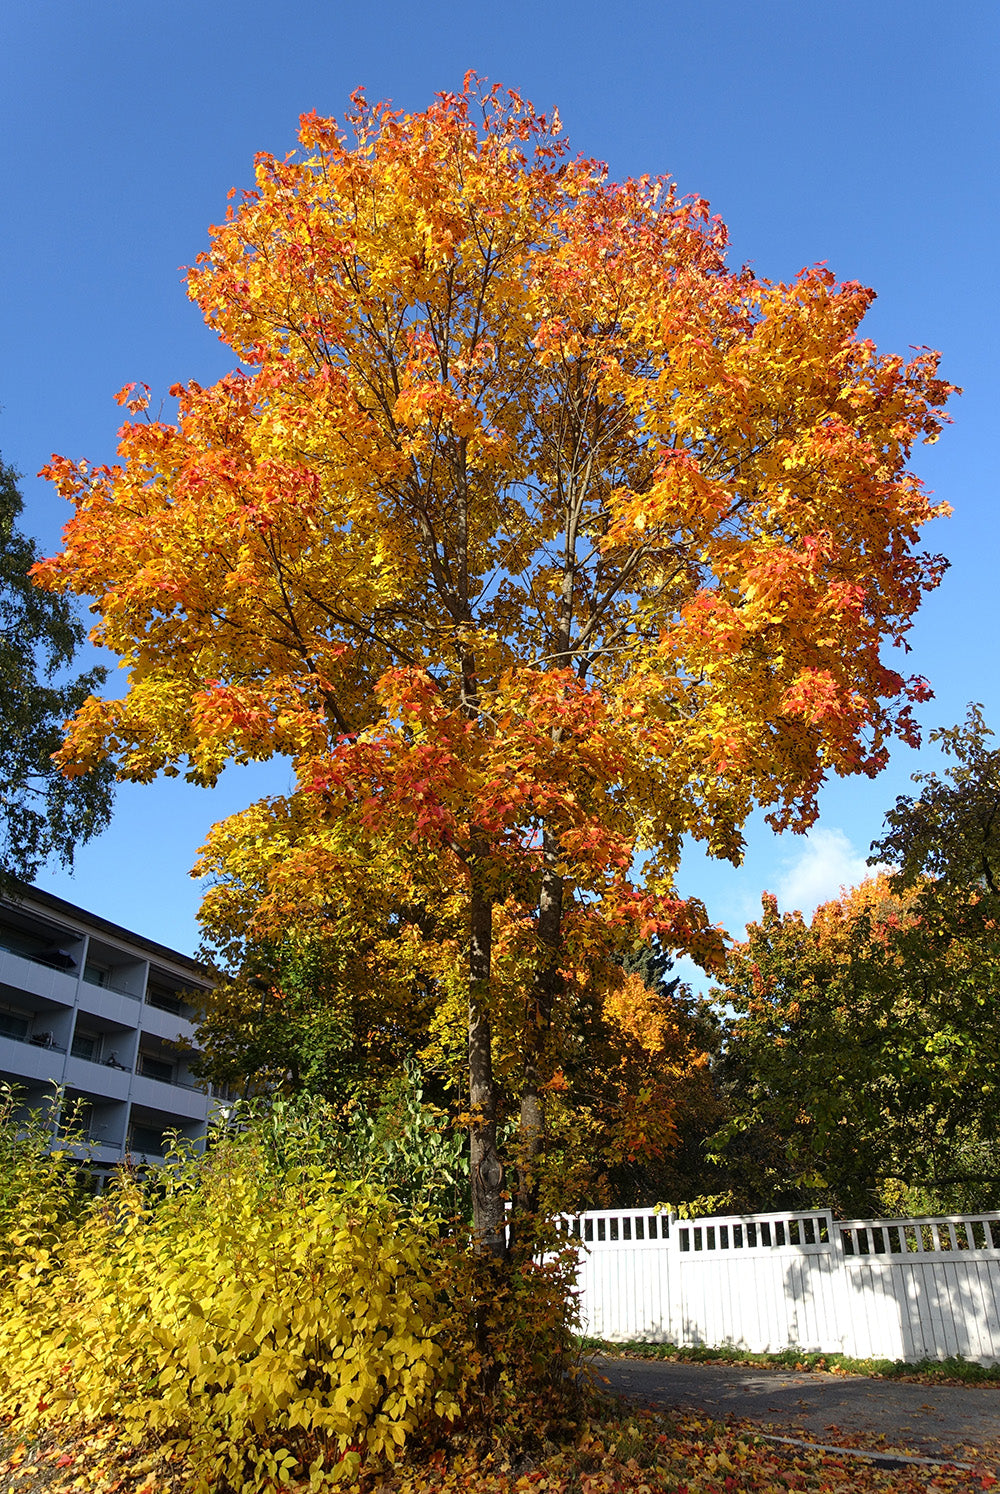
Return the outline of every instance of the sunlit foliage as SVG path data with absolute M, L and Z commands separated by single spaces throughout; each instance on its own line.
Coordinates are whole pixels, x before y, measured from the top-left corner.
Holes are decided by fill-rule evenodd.
M 484 1252 L 504 1252 L 494 1031 L 513 963 L 521 970 L 516 1035 L 518 1138 L 505 1183 L 527 1213 L 537 1207 L 551 1091 L 560 1065 L 557 1013 L 573 1001 L 575 973 L 652 934 L 710 966 L 721 957 L 721 934 L 674 882 L 683 837 L 738 860 L 746 815 L 762 804 L 777 827 L 809 825 L 825 775 L 879 772 L 894 737 L 915 740 L 911 706 L 927 689 L 886 662 L 944 563 L 920 551 L 920 525 L 939 511 L 907 466 L 914 442 L 938 437 L 949 392 L 931 352 L 885 357 L 858 330 L 874 293 L 815 267 L 781 284 L 726 266 L 724 225 L 663 178 L 611 182 L 600 164 L 571 155 L 557 119 L 470 75 L 463 89 L 410 116 L 356 96 L 346 122 L 304 115 L 296 155 L 267 156 L 190 274 L 190 293 L 241 366 L 212 387 L 176 386 L 177 421 L 130 419 L 112 467 L 53 459 L 48 474 L 77 507 L 62 554 L 36 568 L 42 584 L 95 597 L 98 640 L 122 656 L 129 684 L 122 700 L 92 700 L 77 713 L 60 761 L 71 776 L 113 757 L 124 776 L 145 782 L 161 771 L 211 785 L 225 762 L 287 755 L 296 787 L 215 827 L 200 864 L 217 882 L 204 904 L 207 930 L 225 948 L 281 936 L 291 920 L 350 949 L 397 920 L 414 967 L 466 1011 L 467 1099 L 477 1233 Z M 129 387 L 119 397 L 135 417 L 147 413 L 148 393 Z M 373 961 L 371 978 L 392 1004 L 400 989 Z

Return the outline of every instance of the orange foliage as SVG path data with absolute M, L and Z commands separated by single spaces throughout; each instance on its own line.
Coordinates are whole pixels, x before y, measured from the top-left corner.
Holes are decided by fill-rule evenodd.
M 639 974 L 630 974 L 608 993 L 602 1013 L 612 1035 L 617 1060 L 605 1073 L 615 1095 L 619 1114 L 616 1125 L 612 1126 L 605 1150 L 608 1162 L 619 1156 L 630 1162 L 641 1156 L 655 1160 L 668 1155 L 677 1140 L 677 1117 L 682 1091 L 678 1081 L 708 1067 L 708 1055 L 696 1050 L 671 1004 L 644 984 Z
M 895 736 L 915 739 L 910 706 L 927 692 L 883 660 L 883 644 L 900 642 L 943 563 L 919 550 L 919 526 L 939 512 L 907 465 L 914 441 L 937 439 L 949 393 L 932 352 L 886 358 L 857 332 L 874 293 L 818 267 L 780 284 L 726 266 L 724 225 L 664 178 L 610 182 L 600 164 L 571 156 L 556 119 L 470 76 L 463 89 L 410 116 L 356 96 L 346 123 L 303 115 L 298 155 L 257 157 L 255 176 L 189 274 L 190 293 L 242 366 L 210 388 L 178 385 L 175 423 L 145 419 L 148 396 L 127 385 L 117 464 L 104 468 L 53 457 L 47 473 L 77 508 L 61 554 L 38 567 L 39 582 L 96 598 L 96 641 L 121 654 L 129 682 L 122 700 L 90 700 L 73 721 L 60 761 L 75 774 L 111 753 L 124 776 L 145 782 L 162 770 L 211 784 L 226 761 L 288 755 L 297 785 L 288 803 L 258 806 L 214 831 L 203 863 L 221 883 L 205 905 L 210 932 L 222 942 L 275 933 L 306 908 L 325 920 L 348 904 L 361 925 L 401 906 L 444 910 L 432 940 L 467 946 L 469 908 L 513 899 L 534 919 L 541 877 L 568 914 L 624 926 L 629 939 L 659 936 L 711 966 L 723 948 L 700 903 L 679 899 L 673 879 L 685 835 L 738 860 L 744 819 L 760 803 L 777 827 L 810 824 L 825 774 L 877 773 Z M 538 929 L 546 960 L 563 959 L 556 931 Z M 548 1029 L 551 1009 L 539 998 L 525 1030 Z

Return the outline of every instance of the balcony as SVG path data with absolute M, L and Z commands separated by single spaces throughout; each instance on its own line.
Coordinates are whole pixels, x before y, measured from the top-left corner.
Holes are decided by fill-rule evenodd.
M 195 1029 L 192 1021 L 183 1015 L 172 1012 L 144 1003 L 139 1020 L 142 1031 L 168 1041 L 192 1037 Z
M 132 1081 L 131 1094 L 133 1102 L 153 1110 L 164 1112 L 181 1122 L 206 1120 L 209 1104 L 208 1096 L 200 1089 L 191 1084 L 154 1078 L 137 1072 Z
M 12 1076 L 16 1082 L 42 1083 L 61 1082 L 62 1078 L 66 1049 L 54 1043 L 42 1046 L 32 1042 L 29 1037 L 0 1036 L 0 1072 Z
M 148 1109 L 133 1103 L 125 1148 L 139 1161 L 145 1160 L 154 1163 L 163 1158 L 174 1143 L 175 1134 L 183 1145 L 193 1143 L 199 1149 L 204 1145 L 205 1123 L 199 1118 L 194 1121 L 186 1120 L 168 1112 Z
M 79 988 L 79 1011 L 104 1019 L 118 1027 L 132 1029 L 136 1026 L 138 1001 L 136 997 L 83 981 Z
M 145 961 L 136 958 L 116 947 L 105 943 L 92 935 L 89 939 L 82 974 L 83 984 L 116 993 L 133 1001 L 139 1001 L 145 988 L 148 967 Z
M 124 1101 L 128 1098 L 131 1073 L 126 1069 L 70 1055 L 65 1067 L 65 1083 L 73 1089 L 98 1099 Z
M 0 984 L 50 1000 L 64 1006 L 72 1006 L 75 1002 L 78 983 L 76 974 L 41 961 L 0 947 Z
M 133 1157 L 139 1154 L 149 1157 L 160 1158 L 164 1157 L 168 1149 L 168 1142 L 164 1131 L 157 1127 L 145 1125 L 133 1125 L 130 1130 L 127 1142 L 127 1150 Z
M 43 933 L 36 929 L 15 926 L 3 919 L 0 923 L 0 950 L 52 969 L 69 973 L 77 971 L 77 953 L 71 954 L 66 946 L 71 944 L 75 951 L 81 944 L 80 937 L 67 931 L 53 930 Z
M 127 985 L 112 978 L 106 978 L 104 972 L 96 972 L 88 965 L 84 970 L 83 981 L 87 986 L 109 991 L 135 1000 L 139 999 L 137 993 L 129 989 Z
M 180 1016 L 190 1016 L 189 1009 L 177 994 L 150 983 L 147 989 L 145 1000 L 149 1006 Z
M 107 1166 L 113 1166 L 122 1162 L 124 1149 L 122 1145 L 102 1142 L 87 1138 L 84 1142 L 67 1145 L 63 1148 L 80 1160 Z

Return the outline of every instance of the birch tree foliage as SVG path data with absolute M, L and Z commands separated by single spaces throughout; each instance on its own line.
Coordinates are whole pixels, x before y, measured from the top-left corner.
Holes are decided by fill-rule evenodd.
M 879 772 L 893 738 L 915 739 L 911 705 L 927 691 L 887 659 L 944 563 L 920 549 L 919 526 L 940 511 L 907 466 L 914 442 L 938 437 L 949 392 L 931 352 L 885 357 L 858 330 L 874 293 L 818 267 L 778 284 L 726 265 L 724 225 L 665 178 L 611 181 L 602 165 L 570 154 L 558 118 L 470 75 L 463 89 L 410 116 L 356 94 L 345 122 L 304 115 L 297 154 L 257 157 L 254 188 L 239 195 L 189 275 L 189 292 L 240 365 L 211 388 L 176 386 L 177 420 L 148 420 L 148 391 L 121 391 L 131 415 L 110 468 L 54 458 L 48 473 L 76 508 L 62 553 L 37 569 L 42 584 L 95 597 L 97 640 L 121 656 L 129 682 L 121 700 L 88 702 L 75 716 L 61 759 L 72 776 L 111 756 L 127 779 L 179 772 L 210 785 L 226 761 L 288 755 L 296 789 L 215 828 L 203 856 L 217 883 L 205 902 L 207 928 L 223 942 L 267 935 L 308 911 L 346 931 L 396 910 L 425 963 L 468 1003 L 473 1171 L 480 1236 L 499 1249 L 501 1176 L 494 1139 L 493 1002 L 508 951 L 525 960 L 519 1019 L 521 1135 L 516 1191 L 529 1207 L 545 1124 L 544 1091 L 555 1065 L 552 1015 L 590 949 L 655 936 L 711 965 L 722 946 L 701 905 L 678 895 L 674 880 L 683 836 L 738 861 L 745 818 L 759 804 L 778 828 L 809 826 L 826 775 Z
M 17 528 L 24 504 L 14 469 L 0 461 L 0 750 L 0 890 L 16 891 L 15 879 L 30 882 L 49 857 L 72 868 L 75 847 L 106 828 L 111 813 L 113 773 L 106 764 L 86 778 L 67 779 L 57 769 L 51 757 L 62 743 L 62 723 L 104 682 L 105 672 L 95 668 L 72 677 L 67 673 L 86 633 L 67 598 L 41 593 L 28 576 L 39 555 L 34 541 Z
M 872 845 L 872 860 L 893 863 L 907 886 L 923 881 L 926 903 L 955 898 L 965 910 L 973 908 L 995 920 L 1000 896 L 1000 749 L 987 745 L 994 732 L 987 726 L 981 704 L 969 703 L 964 723 L 933 731 L 930 736 L 950 762 L 944 774 L 925 772 L 912 775 L 921 792 L 914 796 L 900 796 L 885 818 L 886 834 Z
M 780 1205 L 795 1197 L 861 1214 L 884 1208 L 894 1190 L 904 1198 L 908 1189 L 943 1211 L 994 1207 L 1000 1186 L 996 1139 L 1000 1099 L 997 940 L 983 941 L 978 926 L 944 921 L 928 881 L 907 886 L 902 876 L 881 873 L 818 908 L 808 924 L 799 912 L 779 915 L 775 898 L 764 895 L 762 917 L 731 952 L 719 997 L 736 1016 L 728 1030 L 719 1072 L 733 1117 L 716 1141 L 724 1155 L 736 1136 L 770 1138 L 768 1170 L 752 1181 Z

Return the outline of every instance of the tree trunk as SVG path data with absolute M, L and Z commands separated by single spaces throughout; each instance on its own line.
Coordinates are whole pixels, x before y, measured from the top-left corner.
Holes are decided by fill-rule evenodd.
M 471 868 L 469 983 L 469 1033 L 470 1123 L 470 1169 L 473 1209 L 474 1243 L 478 1254 L 499 1259 L 506 1258 L 505 1208 L 501 1193 L 503 1174 L 496 1146 L 496 1094 L 493 1076 L 491 1019 L 489 1012 L 489 992 L 491 965 L 492 903 L 482 888 L 482 870 L 477 858 L 473 857 Z
M 547 830 L 543 832 L 543 869 L 539 905 L 538 928 L 541 956 L 526 1002 L 524 1068 L 519 1127 L 519 1163 L 516 1202 L 517 1214 L 529 1217 L 537 1213 L 539 1198 L 539 1168 L 544 1148 L 545 1124 L 542 1066 L 547 1037 L 551 1027 L 554 1004 L 561 985 L 559 965 L 564 888 L 564 880 L 557 870 L 559 847 L 554 837 Z

